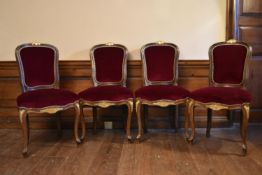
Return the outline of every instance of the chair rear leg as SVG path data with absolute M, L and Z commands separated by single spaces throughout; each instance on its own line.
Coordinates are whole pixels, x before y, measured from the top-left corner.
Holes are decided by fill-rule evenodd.
M 92 107 L 93 113 L 93 134 L 96 134 L 97 132 L 97 107 Z
M 176 115 L 176 106 L 170 106 L 168 107 L 169 113 L 170 126 L 173 130 L 173 128 L 176 128 L 176 119 L 175 121 Z
M 206 137 L 210 137 L 210 132 L 212 125 L 212 109 L 208 108 L 207 111 L 207 126 L 206 133 Z
M 61 122 L 62 124 L 61 117 L 61 112 L 60 111 L 56 113 L 56 120 L 57 130 L 57 134 L 58 138 L 61 138 L 62 134 L 62 127 Z
M 148 113 L 148 106 L 146 105 L 142 105 L 142 109 L 143 113 L 142 115 L 143 121 L 143 132 L 146 133 L 148 132 L 147 127 Z
M 125 106 L 122 107 L 123 118 L 122 119 L 123 123 L 123 127 L 126 132 L 128 132 L 126 130 L 127 126 L 128 112 L 128 108 Z
M 228 110 L 227 113 L 227 118 L 229 122 L 229 125 L 232 126 L 233 126 L 233 125 L 234 111 L 232 110 Z

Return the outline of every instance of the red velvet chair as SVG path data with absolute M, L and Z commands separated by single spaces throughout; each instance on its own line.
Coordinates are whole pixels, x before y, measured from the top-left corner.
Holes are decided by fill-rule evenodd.
M 106 108 L 112 106 L 126 106 L 128 110 L 127 123 L 126 130 L 128 139 L 131 140 L 130 126 L 131 122 L 131 117 L 133 109 L 133 95 L 131 91 L 126 87 L 127 69 L 127 50 L 125 46 L 118 44 L 109 43 L 97 45 L 92 48 L 90 52 L 91 61 L 92 65 L 92 76 L 94 87 L 89 88 L 79 93 L 81 99 L 81 103 L 82 115 L 83 113 L 83 107 L 88 106 L 93 107 L 93 130 L 96 131 L 97 113 L 97 107 Z
M 74 131 L 76 142 L 80 143 L 84 135 L 79 139 L 77 128 L 80 118 L 80 112 L 79 99 L 78 95 L 72 92 L 63 89 L 59 89 L 59 80 L 58 57 L 58 50 L 54 46 L 47 44 L 33 43 L 31 44 L 23 44 L 18 46 L 15 53 L 16 57 L 19 67 L 21 84 L 23 93 L 17 97 L 17 104 L 19 111 L 19 116 L 22 127 L 23 133 L 24 146 L 23 150 L 23 154 L 26 155 L 28 150 L 29 136 L 29 120 L 28 115 L 32 113 L 58 113 L 69 108 L 74 108 L 76 113 L 75 118 Z M 58 119 L 58 129 L 61 129 L 61 124 Z M 58 117 L 59 120 L 59 114 Z
M 142 87 L 135 92 L 136 100 L 136 113 L 139 120 L 141 113 L 141 107 L 143 107 L 143 111 L 146 112 L 143 117 L 144 128 L 144 132 L 146 132 L 146 124 L 147 106 L 158 106 L 163 107 L 174 106 L 180 104 L 186 104 L 187 98 L 189 96 L 190 92 L 183 88 L 177 85 L 178 75 L 178 64 L 179 50 L 177 46 L 171 43 L 158 42 L 154 43 L 150 43 L 145 45 L 141 48 L 141 55 L 143 67 L 144 87 Z M 138 139 L 142 135 L 139 132 Z M 141 129 L 141 124 L 139 126 Z
M 246 155 L 247 150 L 246 137 L 246 133 L 248 122 L 249 116 L 249 112 L 251 97 L 250 93 L 246 91 L 246 85 L 248 76 L 247 65 L 248 61 L 251 56 L 252 52 L 250 47 L 245 43 L 234 40 L 228 40 L 230 41 L 217 43 L 211 46 L 209 50 L 210 66 L 210 71 L 209 80 L 210 86 L 196 90 L 191 93 L 191 98 L 192 98 L 189 102 L 189 110 L 191 121 L 191 125 L 193 126 L 191 138 L 189 138 L 189 141 L 192 142 L 195 136 L 194 115 L 194 106 L 202 106 L 208 109 L 208 115 L 206 136 L 209 137 L 210 136 L 210 132 L 212 116 L 212 110 L 219 110 L 223 109 L 230 110 L 241 109 L 243 114 L 241 124 L 241 131 L 242 145 L 243 151 Z

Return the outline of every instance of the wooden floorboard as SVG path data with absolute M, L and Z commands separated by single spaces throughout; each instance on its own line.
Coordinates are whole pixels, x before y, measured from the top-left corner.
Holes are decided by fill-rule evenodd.
M 261 174 L 262 170 L 262 125 L 253 125 L 249 126 L 248 135 L 248 155 L 243 157 L 241 153 L 241 147 L 238 124 L 232 127 L 224 129 L 218 128 L 212 129 L 210 138 L 205 138 L 205 129 L 197 129 L 197 137 L 195 145 L 190 145 L 185 142 L 182 129 L 177 133 L 172 130 L 149 130 L 148 134 L 144 135 L 145 140 L 140 143 L 129 143 L 125 138 L 124 130 L 99 130 L 95 136 L 88 130 L 86 141 L 80 145 L 76 145 L 73 139 L 72 130 L 64 130 L 61 139 L 56 136 L 56 130 L 31 130 L 31 136 L 29 148 L 29 156 L 26 158 L 22 157 L 21 152 L 22 145 L 21 138 L 21 130 L 13 129 L 0 129 L 0 175 L 43 175 L 47 174 L 58 175 L 92 175 L 96 174 L 101 175 L 164 175 L 171 175 L 175 174 L 182 175 L 203 175 L 207 174 L 222 175 L 243 175 L 248 174 L 252 175 Z

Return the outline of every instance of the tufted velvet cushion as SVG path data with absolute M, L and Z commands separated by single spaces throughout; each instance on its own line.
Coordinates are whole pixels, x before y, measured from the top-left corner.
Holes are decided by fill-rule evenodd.
M 203 103 L 208 103 L 212 102 L 225 104 L 232 105 L 237 104 L 241 104 L 247 102 L 251 102 L 252 98 L 250 94 L 250 93 L 245 90 L 239 88 L 223 87 L 208 87 L 200 89 L 199 89 L 191 93 L 191 98 L 192 98 Z
M 57 89 L 43 89 L 39 90 L 30 91 L 23 93 L 17 97 L 17 103 L 18 107 L 33 108 L 41 108 L 53 106 L 64 106 L 71 103 L 75 102 L 80 99 L 79 98 L 76 94 L 67 90 Z
M 149 47 L 144 50 L 145 58 L 147 69 L 147 77 L 149 81 L 169 81 L 173 80 L 175 72 L 174 73 L 175 55 L 175 51 L 173 47 L 169 46 L 152 46 L 150 47 Z
M 93 54 L 96 68 L 96 78 L 98 82 L 118 82 L 122 80 L 123 63 L 125 55 L 125 53 L 123 49 L 122 48 L 114 47 L 100 47 L 102 48 L 97 48 L 95 49 Z
M 25 83 L 29 86 L 45 85 L 49 85 L 53 84 L 55 79 L 54 74 L 55 74 L 54 69 L 55 57 L 55 53 L 52 49 L 44 47 L 26 47 L 21 50 L 20 54 L 25 77 Z
M 120 86 L 99 86 L 95 87 L 92 87 L 79 93 L 80 98 L 86 101 L 104 101 L 102 100 L 109 101 L 119 101 L 126 100 L 130 98 L 133 98 L 133 94 L 132 93 L 128 88 Z
M 137 90 L 135 93 L 136 98 L 140 98 L 145 100 L 152 101 L 165 99 L 166 100 L 176 100 L 183 99 L 189 96 L 190 94 L 190 92 L 183 88 L 178 86 L 166 85 L 153 85 L 149 86 L 145 86 Z
M 239 45 L 222 45 L 215 47 L 213 50 L 214 73 L 214 77 L 213 78 L 215 82 L 219 83 L 240 84 L 243 78 L 243 73 L 245 62 L 245 61 L 247 54 L 247 49 L 245 46 Z

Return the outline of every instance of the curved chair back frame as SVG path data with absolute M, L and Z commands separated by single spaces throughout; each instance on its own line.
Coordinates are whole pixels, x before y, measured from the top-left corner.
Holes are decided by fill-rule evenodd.
M 176 45 L 172 43 L 168 43 L 160 41 L 159 42 L 151 43 L 149 43 L 145 45 L 141 48 L 140 53 L 141 54 L 143 71 L 144 77 L 143 75 L 144 80 L 144 84 L 145 86 L 152 85 L 177 85 L 178 75 L 178 63 L 179 53 L 179 49 Z M 146 54 L 146 49 L 150 48 L 151 47 L 170 47 L 175 50 L 174 51 L 173 59 L 174 57 L 173 66 L 172 65 L 173 72 L 172 79 L 165 81 L 167 80 L 153 81 L 149 80 L 148 75 L 147 67 Z
M 58 60 L 59 54 L 58 49 L 54 46 L 49 44 L 33 43 L 26 43 L 28 44 L 23 44 L 18 46 L 15 51 L 15 53 L 16 59 L 19 65 L 19 71 L 22 89 L 23 92 L 25 92 L 40 89 L 59 88 L 59 77 Z M 39 84 L 32 86 L 31 86 L 26 83 L 26 79 L 25 70 L 23 63 L 23 59 L 21 55 L 21 51 L 24 49 L 31 48 L 41 48 L 46 48 L 50 49 L 54 52 L 54 56 L 53 61 L 54 61 L 53 65 L 54 65 L 53 69 L 54 74 L 52 78 L 54 81 L 50 84 Z
M 94 85 L 95 86 L 102 86 L 113 85 L 117 85 L 126 86 L 127 72 L 127 60 L 128 54 L 127 49 L 124 45 L 111 43 L 107 43 L 105 44 L 101 44 L 93 46 L 90 51 L 90 55 L 92 67 L 92 77 Z M 117 48 L 122 49 L 123 53 L 122 70 L 122 75 L 121 80 L 117 81 L 99 81 L 97 78 L 97 67 L 95 59 L 95 52 L 97 49 L 101 49 L 104 48 Z M 114 65 L 113 58 L 112 59 L 112 65 L 104 65 L 106 66 L 110 66 Z M 110 58 L 110 55 L 109 56 Z
M 221 87 L 240 87 L 246 88 L 246 85 L 249 74 L 248 70 L 248 66 L 249 60 L 252 55 L 252 48 L 247 44 L 246 43 L 237 41 L 233 39 L 232 39 L 225 42 L 222 42 L 216 43 L 210 47 L 209 52 L 210 65 L 209 78 L 209 84 L 210 86 Z M 246 55 L 243 67 L 242 79 L 241 82 L 237 83 L 220 83 L 215 81 L 214 78 L 214 67 L 215 69 L 214 61 L 214 57 L 213 53 L 214 49 L 215 49 L 220 46 L 228 46 L 226 45 L 233 46 L 242 46 L 246 48 Z M 233 68 L 234 65 L 233 64 L 231 68 Z

